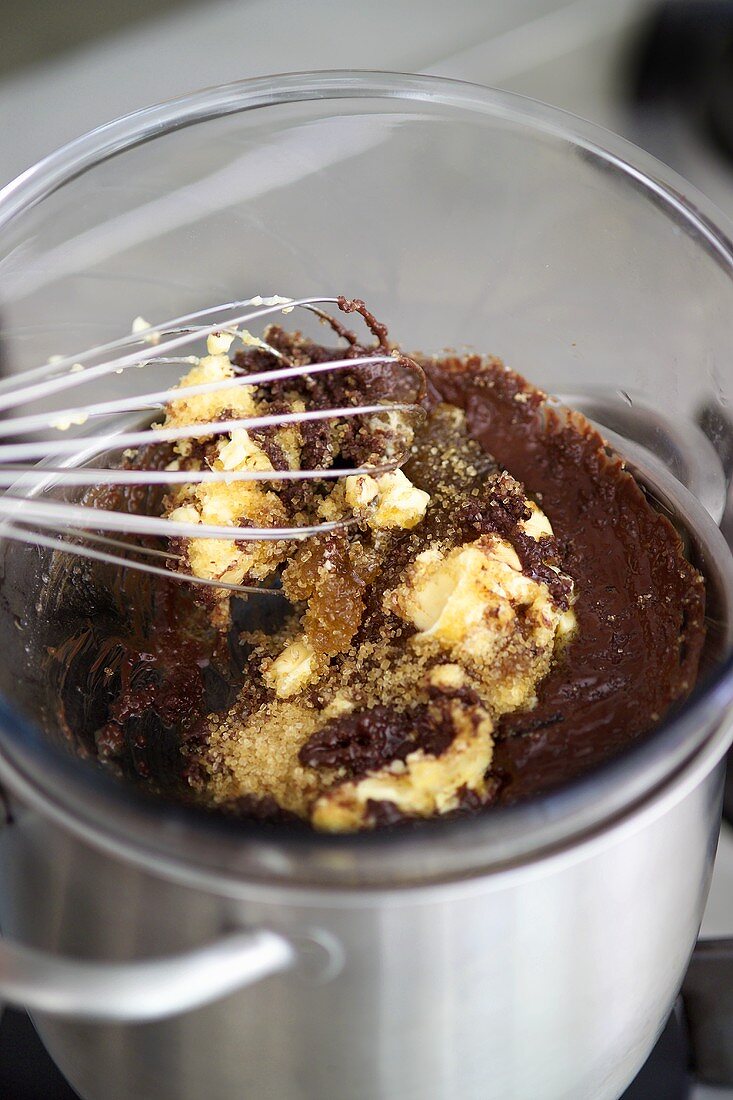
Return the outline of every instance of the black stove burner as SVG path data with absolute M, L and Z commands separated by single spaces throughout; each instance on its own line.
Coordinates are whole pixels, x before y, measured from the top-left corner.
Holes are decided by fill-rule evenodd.
M 690 1063 L 690 1053 L 681 998 L 677 1004 L 660 1038 L 646 1063 L 621 1100 L 687 1100 L 691 1095 L 692 1081 L 689 1069 Z
M 0 1096 L 6 1100 L 79 1100 L 78 1096 L 66 1082 L 46 1052 L 26 1013 L 7 1009 L 0 1022 Z M 688 1070 L 688 1052 L 681 1003 L 671 1017 L 658 1043 L 640 1074 L 620 1100 L 689 1100 L 691 1085 Z
M 78 1094 L 69 1086 L 46 1051 L 26 1013 L 21 1011 L 5 1010 L 0 1019 L 0 1096 L 9 1100 L 79 1100 Z

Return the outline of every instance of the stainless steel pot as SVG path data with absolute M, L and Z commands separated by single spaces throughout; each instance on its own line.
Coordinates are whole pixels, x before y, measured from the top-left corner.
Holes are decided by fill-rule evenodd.
M 600 1100 L 617 1098 L 643 1062 L 675 999 L 695 943 L 709 882 L 719 823 L 724 753 L 733 738 L 731 644 L 733 585 L 730 554 L 709 514 L 664 468 L 628 442 L 622 443 L 658 499 L 684 524 L 691 554 L 707 574 L 711 628 L 704 677 L 692 699 L 648 739 L 583 779 L 527 804 L 461 823 L 435 822 L 406 835 L 331 838 L 227 824 L 151 799 L 78 760 L 53 735 L 37 653 L 46 635 L 35 605 L 47 562 L 36 550 L 1 545 L 0 615 L 6 658 L 0 673 L 0 779 L 7 792 L 8 821 L 0 836 L 0 995 L 29 1007 L 54 1058 L 86 1100 L 255 1096 L 272 1098 Z M 681 182 L 624 144 L 547 109 L 483 90 L 422 78 L 316 73 L 219 89 L 115 124 L 39 167 L 0 195 L 0 297 L 15 366 L 42 358 L 93 317 L 95 341 L 111 323 L 103 310 L 156 313 L 181 292 L 181 243 L 232 240 L 231 211 L 265 278 L 281 285 L 285 257 L 296 294 L 312 271 L 314 227 L 326 209 L 337 230 L 323 279 L 341 287 L 358 254 L 364 295 L 392 316 L 398 303 L 405 343 L 461 343 L 461 335 L 500 352 L 535 379 L 569 393 L 589 379 L 655 401 L 668 421 L 690 422 L 698 398 L 729 394 L 733 251 Z M 142 191 L 174 162 L 187 183 L 173 203 L 116 212 L 126 158 Z M 233 278 L 228 250 L 197 252 L 195 297 Z M 473 213 L 465 232 L 456 215 L 445 238 L 437 219 L 447 180 Z M 571 200 L 572 222 L 527 202 L 534 183 L 545 194 Z M 254 188 L 237 155 L 268 152 L 266 187 Z M 346 181 L 371 202 L 353 227 L 354 205 L 338 206 Z M 140 288 L 133 270 L 146 272 L 152 307 L 130 309 Z M 428 225 L 440 271 L 420 262 Z M 467 263 L 445 270 L 446 249 L 458 240 Z M 493 216 L 490 259 L 476 228 Z M 296 177 L 299 208 L 293 214 L 281 204 Z M 232 174 L 211 164 L 235 150 Z
M 4 933 L 45 952 L 31 958 L 5 946 L 0 960 L 6 991 L 33 1008 L 37 1028 L 60 1068 L 84 1098 L 192 1100 L 244 1096 L 283 1098 L 431 1098 L 616 1098 L 642 1065 L 673 1005 L 696 938 L 712 867 L 720 815 L 721 754 L 731 738 L 728 728 L 717 730 L 693 763 L 647 805 L 602 833 L 547 857 L 457 882 L 403 890 L 349 891 L 249 887 L 228 882 L 198 888 L 103 850 L 22 803 L 3 840 L 2 876 Z M 104 960 L 85 967 L 79 958 Z

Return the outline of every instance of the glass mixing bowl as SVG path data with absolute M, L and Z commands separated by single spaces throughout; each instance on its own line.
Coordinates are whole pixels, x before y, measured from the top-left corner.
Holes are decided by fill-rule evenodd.
M 361 296 L 404 347 L 431 352 L 450 347 L 495 353 L 539 386 L 569 398 L 610 429 L 658 457 L 677 480 L 693 491 L 683 510 L 695 533 L 713 524 L 694 497 L 718 520 L 723 510 L 733 372 L 733 249 L 720 218 L 692 188 L 643 152 L 587 123 L 522 98 L 460 83 L 413 76 L 336 72 L 280 76 L 211 89 L 110 123 L 49 157 L 0 191 L 0 355 L 8 373 L 124 335 L 138 314 L 153 322 L 214 303 L 261 294 Z M 333 856 L 344 838 L 300 837 L 298 860 L 272 856 L 273 837 L 260 845 L 255 827 L 212 822 L 190 811 L 145 800 L 92 767 L 73 761 L 37 728 L 50 725 L 48 691 L 33 671 L 43 639 L 33 615 L 45 564 L 37 550 L 5 546 L 2 590 L 8 659 L 0 679 L 3 752 L 66 808 L 96 828 L 156 850 L 156 856 L 263 874 L 339 875 Z M 691 752 L 733 693 L 724 622 L 706 682 L 682 711 L 632 751 L 561 792 L 461 825 L 444 823 L 443 837 L 470 828 L 471 848 L 433 839 L 410 873 L 443 874 L 537 848 L 576 833 L 646 794 Z M 395 865 L 378 837 L 359 838 L 365 864 L 380 876 L 405 874 L 404 847 L 423 844 L 417 834 L 391 842 Z M 729 567 L 719 542 L 711 556 L 708 530 L 697 550 L 712 578 L 712 617 L 728 618 L 728 606 L 719 591 Z

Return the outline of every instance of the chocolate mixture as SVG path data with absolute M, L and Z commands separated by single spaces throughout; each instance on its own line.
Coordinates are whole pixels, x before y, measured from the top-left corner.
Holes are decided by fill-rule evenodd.
M 679 537 L 665 517 L 656 512 L 617 456 L 609 455 L 600 436 L 582 416 L 558 410 L 518 375 L 493 362 L 485 370 L 479 357 L 451 358 L 425 363 L 434 396 L 465 408 L 471 434 L 538 499 L 564 544 L 564 564 L 577 583 L 578 597 L 574 607 L 579 628 L 564 657 L 541 684 L 535 709 L 502 718 L 492 769 L 501 780 L 498 801 L 514 802 L 567 780 L 620 751 L 657 723 L 674 701 L 686 695 L 694 685 L 704 638 L 704 589 L 701 577 L 683 557 Z
M 427 420 L 416 436 L 412 457 L 403 468 L 413 484 L 441 503 L 415 531 L 392 536 L 380 570 L 356 575 L 359 622 L 353 648 L 369 648 L 388 631 L 395 650 L 415 633 L 409 624 L 396 625 L 383 606 L 383 593 L 398 584 L 418 552 L 449 532 L 454 542 L 496 535 L 511 538 L 525 574 L 546 585 L 557 608 L 569 607 L 571 588 L 577 630 L 537 687 L 537 705 L 503 714 L 494 731 L 495 749 L 481 799 L 467 789 L 458 810 L 476 812 L 489 804 L 521 800 L 588 770 L 652 728 L 694 684 L 704 637 L 704 589 L 702 578 L 683 556 L 680 539 L 669 521 L 653 509 L 639 486 L 584 418 L 553 406 L 544 395 L 497 361 L 474 357 L 421 360 L 428 379 Z M 248 687 L 247 664 L 258 646 L 250 608 L 244 645 L 236 621 L 227 639 L 209 628 L 196 595 L 186 587 L 146 581 L 145 609 L 132 610 L 107 634 L 92 621 L 53 652 L 68 734 L 82 737 L 89 750 L 124 772 L 136 774 L 155 788 L 187 799 L 203 780 L 197 758 L 207 714 L 226 711 L 238 690 L 243 716 L 254 711 L 264 698 L 261 686 Z M 305 768 L 337 768 L 343 781 L 360 777 L 388 761 L 402 761 L 417 750 L 440 754 L 457 735 L 459 711 L 483 721 L 478 698 L 470 687 L 457 687 L 448 694 L 432 688 L 411 712 L 379 702 L 331 719 L 304 742 L 299 757 Z M 219 807 L 242 818 L 298 820 L 273 799 L 243 795 Z M 349 375 L 319 375 L 309 396 L 324 405 L 346 403 Z M 459 475 L 451 458 L 456 426 L 445 407 L 464 409 L 470 440 Z M 522 532 L 530 516 L 525 491 L 550 520 L 555 534 L 539 543 Z M 79 711 L 78 692 L 64 689 L 70 663 L 87 671 L 87 704 Z M 346 554 L 347 545 L 334 534 L 315 546 L 315 562 Z M 371 825 L 393 824 L 403 816 L 387 800 L 371 805 Z M 305 439 L 310 462 L 328 442 L 320 426 L 313 425 Z M 265 434 L 257 441 L 276 468 L 285 468 L 276 440 Z M 238 355 L 241 369 L 264 369 L 266 353 L 252 349 Z M 284 612 L 264 611 L 260 633 L 276 637 Z M 329 605 L 344 592 L 342 582 L 322 599 L 314 617 L 328 623 Z M 307 352 L 314 362 L 344 354 L 310 344 Z M 278 330 L 268 338 L 280 348 L 292 351 L 291 337 Z M 291 482 L 285 491 L 314 493 L 314 483 Z M 151 774 L 150 756 L 164 763 Z M 318 686 L 309 695 L 318 704 Z

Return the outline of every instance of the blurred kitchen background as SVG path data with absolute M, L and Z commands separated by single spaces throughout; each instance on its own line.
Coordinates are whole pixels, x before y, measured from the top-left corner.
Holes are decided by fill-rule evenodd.
M 0 187 L 60 145 L 126 112 L 213 84 L 271 73 L 304 69 L 357 68 L 423 72 L 499 86 L 554 104 L 608 127 L 650 150 L 694 183 L 733 218 L 733 0 L 324 0 L 0 0 Z M 27 1045 L 29 1027 L 20 1014 L 7 1013 L 0 1036 L 0 1093 L 12 1100 L 68 1096 L 36 1048 Z M 718 863 L 703 931 L 709 936 L 733 933 L 733 828 L 724 826 Z M 639 1083 L 633 1098 L 674 1100 L 681 1094 L 657 1063 L 653 1077 Z M 698 1089 L 696 1099 L 733 1096 L 733 1092 Z M 728 508 L 728 533 L 733 543 L 733 508 Z M 733 788 L 728 807 L 733 820 Z
M 555 104 L 621 132 L 660 155 L 733 213 L 733 4 L 724 0 L 408 0 L 147 0 L 2 0 L 3 27 L 0 39 L 0 184 L 5 182 L 60 145 L 122 113 L 208 85 L 275 72 L 324 68 L 388 69 L 439 74 L 507 88 Z

